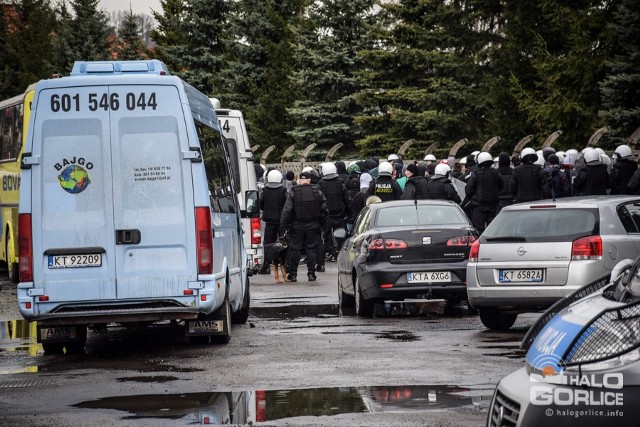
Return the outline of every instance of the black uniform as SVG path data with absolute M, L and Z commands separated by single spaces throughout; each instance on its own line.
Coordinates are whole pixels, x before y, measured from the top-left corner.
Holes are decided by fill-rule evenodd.
M 452 182 L 446 176 L 438 175 L 434 175 L 431 179 L 427 181 L 427 199 L 432 199 L 449 200 L 458 204 L 462 203 L 460 197 Z
M 606 165 L 600 164 L 590 165 L 588 164 L 582 168 L 581 168 L 574 180 L 573 183 L 574 194 L 578 196 L 601 195 L 606 195 L 609 187 L 609 177 Z
M 516 203 L 539 200 L 549 197 L 548 175 L 540 165 L 528 162 L 522 164 L 514 169 L 510 185 L 510 193 L 513 199 Z
M 350 217 L 351 201 L 347 189 L 337 174 L 333 174 L 327 176 L 320 181 L 319 187 L 325 197 L 327 202 L 328 218 L 326 226 L 324 230 L 324 244 L 318 254 L 318 266 L 324 268 L 324 258 L 325 252 L 335 258 L 339 249 L 333 237 L 333 229 L 346 227 L 346 218 Z
M 610 173 L 610 182 L 611 194 L 634 194 L 634 192 L 629 189 L 628 185 L 631 178 L 638 168 L 637 162 L 627 159 L 620 159 L 613 166 Z
M 401 199 L 415 200 L 426 199 L 428 194 L 427 184 L 428 180 L 424 177 L 415 175 L 407 179 Z
M 280 183 L 278 184 L 267 183 L 263 190 L 260 200 L 260 208 L 262 211 L 262 219 L 265 224 L 265 229 L 263 243 L 267 244 L 276 242 L 278 235 L 278 230 L 282 213 L 287 197 L 287 190 L 286 186 Z
M 484 163 L 474 171 L 465 188 L 466 196 L 470 197 L 473 208 L 472 213 L 472 223 L 479 233 L 482 233 L 488 224 L 495 218 L 499 201 L 499 195 L 503 185 L 499 172 Z
M 383 201 L 396 200 L 400 200 L 403 194 L 403 190 L 395 180 L 390 176 L 382 175 L 372 181 L 371 182 L 367 191 L 367 197 L 374 195 L 379 197 Z
M 498 168 L 498 172 L 503 182 L 503 186 L 499 194 L 499 202 L 497 212 L 499 213 L 502 208 L 509 205 L 513 204 L 513 198 L 510 192 L 510 184 L 512 179 L 513 173 L 513 169 L 508 166 L 502 166 Z
M 289 280 L 295 280 L 303 246 L 306 251 L 306 259 L 309 278 L 315 281 L 316 255 L 316 245 L 322 229 L 326 225 L 327 215 L 326 199 L 316 184 L 301 184 L 292 188 L 288 196 L 282 213 L 280 225 L 283 229 L 291 229 L 288 266 Z

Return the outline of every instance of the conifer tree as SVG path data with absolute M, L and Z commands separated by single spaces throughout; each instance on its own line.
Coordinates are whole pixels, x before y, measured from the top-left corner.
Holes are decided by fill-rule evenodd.
M 602 105 L 601 116 L 603 120 L 603 124 L 611 127 L 611 146 L 626 142 L 627 138 L 640 126 L 640 40 L 638 36 L 638 28 L 640 28 L 640 3 L 633 0 L 621 0 L 608 27 L 613 32 L 613 54 L 607 64 L 608 73 L 600 85 L 602 97 Z
M 123 18 L 118 29 L 118 44 L 116 49 L 117 53 L 117 58 L 120 60 L 136 60 L 149 58 L 143 40 L 141 32 L 141 19 L 130 10 Z
M 184 62 L 184 55 L 188 48 L 187 43 L 188 36 L 183 29 L 184 23 L 187 17 L 186 12 L 186 4 L 185 0 L 161 0 L 160 4 L 162 11 L 153 11 L 153 16 L 157 23 L 156 28 L 152 31 L 151 37 L 155 44 L 153 53 L 154 57 L 164 62 L 172 73 L 178 73 L 187 68 Z
M 295 51 L 298 63 L 292 78 L 298 98 L 289 112 L 295 119 L 296 126 L 289 134 L 303 145 L 315 143 L 326 149 L 337 143 L 344 143 L 343 151 L 353 151 L 356 140 L 360 138 L 360 131 L 353 123 L 354 116 L 361 111 L 353 95 L 367 86 L 358 73 L 364 65 L 358 52 L 372 47 L 366 30 L 374 21 L 374 0 L 327 0 L 311 3 L 306 11 L 307 20 L 298 27 Z
M 102 10 L 98 10 L 99 0 L 70 0 L 70 5 L 73 11 L 74 17 L 70 26 L 70 45 L 74 60 L 79 61 L 112 60 L 111 47 L 111 43 L 114 38 L 115 31 L 109 24 L 109 20 L 107 14 Z

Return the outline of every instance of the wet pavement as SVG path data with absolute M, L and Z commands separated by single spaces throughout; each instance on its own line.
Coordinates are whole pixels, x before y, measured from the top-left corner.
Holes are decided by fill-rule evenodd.
M 362 319 L 338 307 L 335 265 L 331 263 L 315 283 L 275 284 L 270 274 L 252 277 L 252 307 L 247 325 L 234 325 L 229 345 L 190 345 L 180 325 L 166 323 L 144 329 L 110 328 L 106 331 L 89 331 L 85 354 L 46 356 L 35 338 L 35 326 L 16 317 L 14 285 L 2 282 L 0 293 L 0 404 L 3 414 L 0 425 L 172 425 L 201 424 L 328 425 L 416 426 L 433 425 L 483 425 L 495 384 L 504 375 L 522 366 L 524 356 L 518 345 L 536 315 L 521 316 L 511 332 L 488 332 L 465 305 L 450 307 L 439 301 L 378 305 L 374 318 Z

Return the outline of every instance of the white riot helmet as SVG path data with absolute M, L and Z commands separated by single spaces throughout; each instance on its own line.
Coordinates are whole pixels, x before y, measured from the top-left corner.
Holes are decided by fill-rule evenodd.
M 309 166 L 305 166 L 302 170 L 301 172 L 309 172 L 313 171 L 313 168 Z
M 436 166 L 434 171 L 434 175 L 438 175 L 445 176 L 451 171 L 451 168 L 446 164 L 441 163 Z
M 628 145 L 624 144 L 617 146 L 614 152 L 614 157 L 618 160 L 625 159 L 629 159 L 629 160 L 633 158 L 632 150 L 631 149 Z
M 424 161 L 430 161 L 435 162 L 437 161 L 436 157 L 432 154 L 428 154 L 424 157 Z
M 493 159 L 489 152 L 481 152 L 477 155 L 476 159 L 476 163 L 479 165 L 480 165 L 486 162 L 493 162 Z
M 334 163 L 328 162 L 327 163 L 323 163 L 321 168 L 322 174 L 325 177 L 329 177 L 330 179 L 330 175 L 334 175 L 337 174 L 337 169 Z
M 530 156 L 536 156 L 534 159 L 533 157 L 533 161 L 536 161 L 537 159 L 537 155 L 534 149 L 529 147 L 527 147 L 522 150 L 520 154 L 521 159 L 523 162 Z
M 474 157 L 474 160 L 480 152 L 481 151 L 476 151 L 478 150 L 474 151 L 470 154 Z
M 535 162 L 533 163 L 541 166 L 543 166 L 545 165 L 545 161 L 543 155 L 541 154 L 537 154 L 537 160 L 533 161 Z
M 575 149 L 570 149 L 565 152 L 565 155 L 571 155 L 577 157 L 578 153 L 579 152 Z
M 600 156 L 600 155 L 596 150 L 592 149 L 585 152 L 584 153 L 584 160 L 587 165 L 596 165 L 601 163 Z
M 605 153 L 606 154 L 601 154 L 600 157 L 601 163 L 607 165 L 608 167 L 612 165 L 613 163 L 612 159 Z
M 387 159 L 390 163 L 391 162 L 399 160 L 399 156 L 396 154 L 390 154 Z
M 379 164 L 378 169 L 378 174 L 382 176 L 392 176 L 393 170 L 393 166 L 388 162 L 386 161 Z
M 281 183 L 283 178 L 283 176 L 281 172 L 275 169 L 273 169 L 268 173 L 267 178 L 267 182 L 270 183 Z
M 467 159 L 468 158 L 464 157 L 460 159 L 460 164 L 465 165 L 466 165 L 467 161 Z

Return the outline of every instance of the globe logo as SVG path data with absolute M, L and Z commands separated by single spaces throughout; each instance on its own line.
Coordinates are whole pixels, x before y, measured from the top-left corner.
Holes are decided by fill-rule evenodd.
M 74 194 L 82 193 L 91 182 L 90 178 L 86 170 L 79 166 L 75 165 L 71 165 L 64 169 L 58 177 L 58 180 L 62 188 L 69 193 Z

